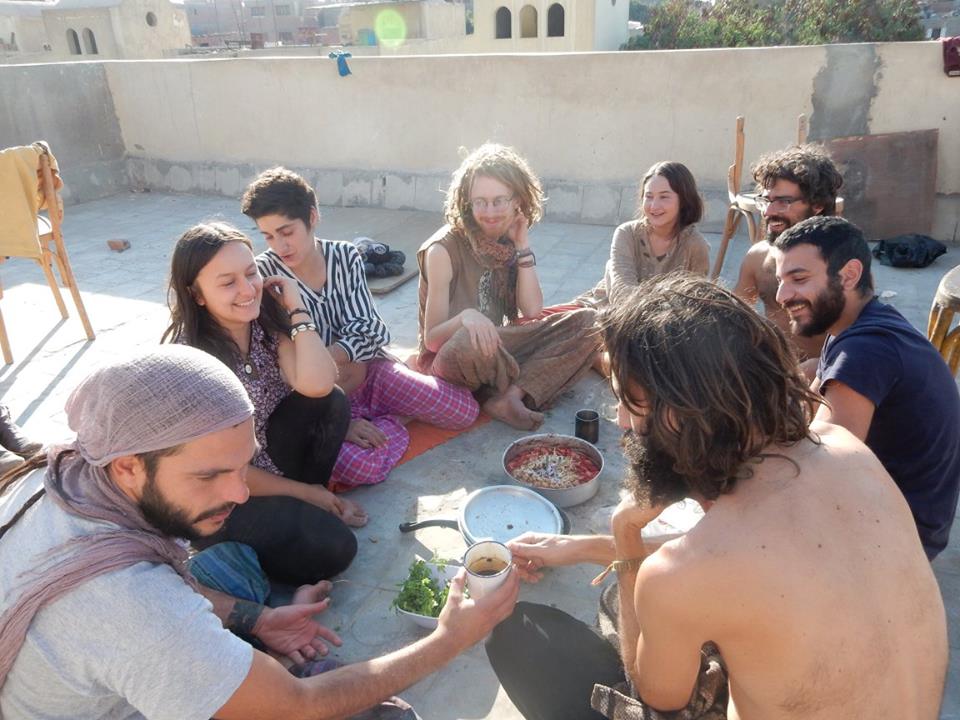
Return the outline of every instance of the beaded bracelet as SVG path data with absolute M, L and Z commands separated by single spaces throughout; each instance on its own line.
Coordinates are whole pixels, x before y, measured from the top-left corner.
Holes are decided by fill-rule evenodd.
M 298 307 L 286 313 L 290 319 L 294 315 L 300 313 L 310 315 L 309 311 L 302 307 Z
M 317 326 L 311 322 L 306 323 L 299 323 L 295 325 L 291 328 L 290 335 L 291 341 L 299 334 L 307 330 L 317 331 Z

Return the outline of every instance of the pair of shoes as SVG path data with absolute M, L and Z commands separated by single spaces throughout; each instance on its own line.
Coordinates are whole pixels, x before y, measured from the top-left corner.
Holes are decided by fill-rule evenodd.
M 364 266 L 366 277 L 379 278 L 403 275 L 404 270 L 402 265 L 390 262 L 386 262 L 381 264 L 374 264 L 367 261 Z
M 4 475 L 8 472 L 22 465 L 25 461 L 22 457 L 8 450 L 0 448 L 0 476 Z
M 42 449 L 42 443 L 29 439 L 22 430 L 13 420 L 7 407 L 0 404 L 0 446 L 25 458 L 32 456 Z

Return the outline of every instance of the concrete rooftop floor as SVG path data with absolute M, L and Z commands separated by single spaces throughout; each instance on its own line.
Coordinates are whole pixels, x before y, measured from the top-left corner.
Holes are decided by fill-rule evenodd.
M 172 242 L 189 226 L 203 219 L 222 218 L 234 223 L 264 247 L 251 221 L 239 213 L 237 200 L 216 197 L 128 193 L 67 208 L 64 228 L 70 256 L 97 339 L 88 343 L 68 297 L 71 316 L 62 322 L 36 263 L 16 259 L 0 264 L 4 295 L 1 304 L 16 362 L 0 369 L 0 397 L 29 433 L 49 441 L 68 434 L 63 407 L 67 394 L 90 369 L 109 357 L 157 342 L 166 325 L 165 288 Z M 398 467 L 384 485 L 355 491 L 353 497 L 365 505 L 371 516 L 370 524 L 357 532 L 361 547 L 354 565 L 336 582 L 333 605 L 321 619 L 340 633 L 345 643 L 335 654 L 347 663 L 381 654 L 416 639 L 423 632 L 388 608 L 414 555 L 460 557 L 465 547 L 457 532 L 437 527 L 407 536 L 397 532 L 399 522 L 434 517 L 455 517 L 459 501 L 473 489 L 503 482 L 499 455 L 520 433 L 494 421 Z M 425 719 L 488 718 L 511 720 L 521 717 L 498 684 L 479 645 L 402 694 Z M 601 275 L 612 233 L 612 227 L 542 223 L 531 234 L 547 304 L 563 302 L 592 286 Z M 608 462 L 598 496 L 569 512 L 575 533 L 604 532 L 616 501 L 623 462 L 618 449 L 613 396 L 600 377 L 592 373 L 548 412 L 543 431 L 572 433 L 574 411 L 583 407 L 599 408 L 604 419 L 599 446 Z M 338 240 L 364 235 L 390 242 L 398 236 L 426 238 L 442 221 L 438 213 L 355 208 L 324 208 L 320 235 Z M 960 251 L 956 248 L 924 270 L 898 270 L 876 265 L 877 291 L 897 293 L 888 300 L 924 332 L 929 306 L 941 275 L 960 262 Z M 941 719 L 960 719 L 960 530 L 955 529 L 950 547 L 933 563 L 947 608 L 950 625 L 951 664 Z M 522 588 L 523 599 L 553 604 L 586 621 L 593 622 L 599 592 L 589 586 L 595 567 L 554 569 L 542 583 Z M 394 336 L 391 348 L 401 356 L 416 347 L 417 285 L 414 280 L 376 301 Z M 742 234 L 733 241 L 721 279 L 732 284 L 747 242 Z M 106 239 L 128 239 L 133 247 L 120 255 L 107 250 Z M 715 254 L 720 236 L 708 235 Z

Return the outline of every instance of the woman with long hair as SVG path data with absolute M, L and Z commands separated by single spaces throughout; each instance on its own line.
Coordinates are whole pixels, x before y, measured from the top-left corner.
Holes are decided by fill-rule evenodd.
M 256 267 L 250 239 L 228 224 L 216 222 L 197 225 L 183 234 L 176 244 L 172 257 L 168 299 L 172 319 L 162 341 L 185 343 L 211 353 L 232 369 L 243 383 L 255 407 L 255 429 L 259 447 L 246 474 L 252 498 L 235 510 L 225 528 L 199 546 L 232 540 L 252 547 L 268 577 L 293 584 L 312 583 L 345 570 L 356 554 L 357 542 L 347 525 L 365 525 L 367 516 L 356 503 L 333 494 L 326 487 L 350 421 L 349 402 L 336 385 L 337 368 L 300 303 L 295 281 L 277 277 L 263 280 Z

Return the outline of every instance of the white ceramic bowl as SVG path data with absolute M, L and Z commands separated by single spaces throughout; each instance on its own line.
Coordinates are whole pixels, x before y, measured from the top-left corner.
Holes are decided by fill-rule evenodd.
M 441 584 L 448 582 L 454 578 L 460 569 L 458 565 L 446 564 L 442 569 L 433 562 L 425 561 L 431 576 Z M 407 618 L 416 625 L 431 630 L 436 629 L 438 622 L 438 618 L 428 616 L 408 611 L 398 607 L 397 612 Z
M 574 436 L 548 433 L 531 435 L 513 442 L 504 453 L 502 463 L 505 474 L 515 483 L 539 493 L 556 505 L 563 508 L 578 505 L 592 498 L 599 490 L 599 479 L 603 471 L 604 463 L 603 457 L 599 450 L 590 443 Z M 508 463 L 519 454 L 534 447 L 548 449 L 552 447 L 568 447 L 583 453 L 595 463 L 599 469 L 596 475 L 588 481 L 569 488 L 544 488 L 521 481 L 513 477 L 507 469 Z

